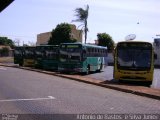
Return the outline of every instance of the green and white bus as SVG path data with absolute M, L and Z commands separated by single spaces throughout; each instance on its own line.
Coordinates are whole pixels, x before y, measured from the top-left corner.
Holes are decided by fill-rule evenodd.
M 45 45 L 38 45 L 37 47 L 36 45 L 35 52 L 35 68 L 41 68 L 42 70 L 43 66 L 43 62 L 45 51 Z
M 24 53 L 23 66 L 34 67 L 35 61 L 35 46 L 25 46 L 24 49 Z
M 105 47 L 93 45 L 78 43 L 63 43 L 60 45 L 59 56 L 59 64 L 58 69 L 61 73 L 62 71 L 71 72 L 79 72 L 88 74 L 89 72 L 94 71 L 101 71 L 106 65 L 107 67 L 107 47 Z
M 42 47 L 44 48 L 43 49 L 44 55 L 43 53 L 42 63 L 43 69 L 50 70 L 58 70 L 59 56 L 59 46 L 57 45 L 46 45 Z
M 15 47 L 14 50 L 14 64 L 19 64 L 19 66 L 23 66 L 23 62 L 24 52 L 24 47 L 22 46 L 17 46 L 19 47 Z

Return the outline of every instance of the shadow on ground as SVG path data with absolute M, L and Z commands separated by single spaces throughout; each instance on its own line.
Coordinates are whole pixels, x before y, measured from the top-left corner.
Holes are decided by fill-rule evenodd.
M 137 81 L 125 81 L 119 80 L 121 81 L 113 79 L 112 79 L 110 80 L 103 81 L 100 83 L 105 84 L 121 85 L 134 86 L 140 86 L 151 87 L 149 86 L 153 83 L 151 82 Z
M 81 73 L 77 72 L 65 71 L 61 72 L 57 71 L 54 71 L 60 73 L 67 75 L 79 75 L 84 76 L 91 75 L 96 73 L 100 73 L 104 71 L 97 71 L 91 72 L 93 71 L 89 72 L 89 74 L 84 73 L 86 72 L 82 73 L 84 72 Z

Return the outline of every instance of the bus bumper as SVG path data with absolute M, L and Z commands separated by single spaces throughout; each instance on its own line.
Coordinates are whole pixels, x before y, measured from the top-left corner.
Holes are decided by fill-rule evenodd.
M 152 81 L 153 80 L 153 76 L 152 73 L 151 73 L 147 71 L 137 71 L 139 72 L 135 71 L 129 71 L 131 72 L 122 71 L 118 71 L 120 72 L 116 72 L 115 76 L 114 74 L 114 79 L 118 80 L 131 81 Z
M 28 67 L 34 67 L 35 63 L 36 62 L 32 59 L 24 59 L 24 63 L 23 66 Z

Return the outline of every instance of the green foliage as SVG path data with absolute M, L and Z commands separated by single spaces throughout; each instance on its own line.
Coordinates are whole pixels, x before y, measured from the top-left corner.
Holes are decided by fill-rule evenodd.
M 77 19 L 72 21 L 75 22 L 81 22 L 83 23 L 79 26 L 82 26 L 82 28 L 85 34 L 85 44 L 87 39 L 88 26 L 87 21 L 89 13 L 89 5 L 87 5 L 86 9 L 80 8 L 76 8 L 75 11 L 76 15 L 74 15 L 78 18 Z
M 55 29 L 52 30 L 51 36 L 48 43 L 50 45 L 58 45 L 62 43 L 69 43 L 76 42 L 76 40 L 71 38 L 71 26 L 67 23 L 60 23 L 62 24 L 58 24 Z
M 98 45 L 101 46 L 107 46 L 108 50 L 111 51 L 114 49 L 114 44 L 115 44 L 113 40 L 112 41 L 112 37 L 108 34 L 104 33 L 98 33 L 97 35 L 98 41 Z
M 2 47 L 4 48 L 0 49 L 0 56 L 8 56 L 9 52 L 9 48 L 7 47 Z
M 4 45 L 9 46 L 12 48 L 14 47 L 14 42 L 10 39 L 9 39 L 6 37 L 0 37 L 0 45 Z

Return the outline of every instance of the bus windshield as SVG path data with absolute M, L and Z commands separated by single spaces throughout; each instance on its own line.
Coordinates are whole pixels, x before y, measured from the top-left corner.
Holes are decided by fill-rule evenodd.
M 34 52 L 31 50 L 25 50 L 25 58 L 34 58 Z
M 117 54 L 118 61 L 117 65 L 118 63 L 118 68 L 126 70 L 143 70 L 150 69 L 151 65 L 151 56 L 152 58 L 151 53 L 152 55 L 151 49 L 146 49 L 140 48 L 136 47 L 138 48 L 130 48 L 124 49 L 122 48 L 118 49 Z
M 39 50 L 37 50 L 35 51 L 36 57 L 41 58 L 43 57 L 43 51 Z
M 44 56 L 44 46 L 37 46 L 35 49 L 35 55 L 36 59 L 43 58 Z
M 58 53 L 56 49 L 54 51 L 52 50 L 46 50 L 45 53 L 45 58 L 50 59 L 57 59 L 58 55 Z
M 81 46 L 74 44 L 76 45 L 63 45 L 61 46 L 60 55 L 60 60 L 61 62 L 72 61 L 80 61 L 81 59 L 81 51 L 82 51 L 80 47 Z
M 15 50 L 14 52 L 14 56 L 19 57 L 23 56 L 22 55 L 22 51 L 20 50 Z

